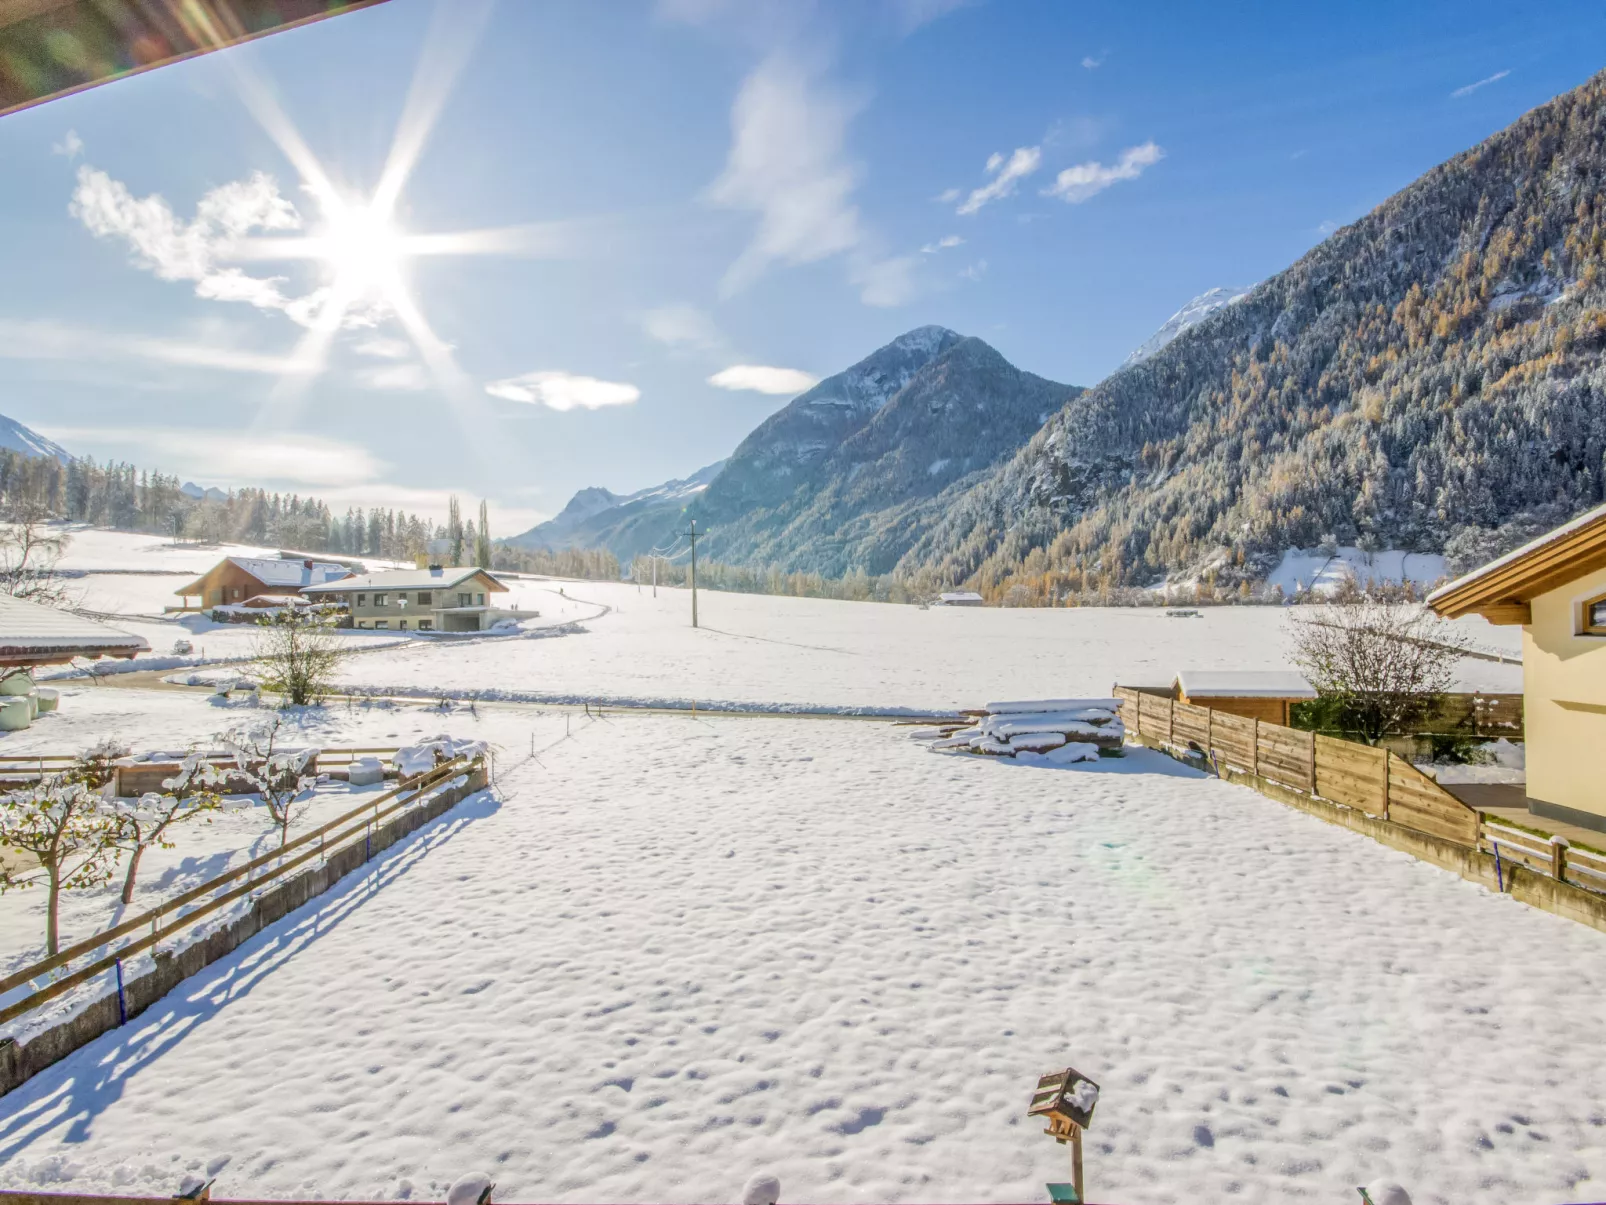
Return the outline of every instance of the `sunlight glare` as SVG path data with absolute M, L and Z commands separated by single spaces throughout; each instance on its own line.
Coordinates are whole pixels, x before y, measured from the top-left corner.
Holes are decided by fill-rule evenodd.
M 361 295 L 371 290 L 389 291 L 406 252 L 402 237 L 389 220 L 372 206 L 346 204 L 330 215 L 330 230 L 323 240 L 323 258 L 334 268 L 337 281 L 355 294 Z

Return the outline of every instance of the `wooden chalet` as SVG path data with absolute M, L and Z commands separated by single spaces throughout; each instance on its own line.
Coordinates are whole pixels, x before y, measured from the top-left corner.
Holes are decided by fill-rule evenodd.
M 271 605 L 301 596 L 302 589 L 351 577 L 351 571 L 341 564 L 310 559 L 289 559 L 226 557 L 205 574 L 175 591 L 184 601 L 181 610 L 207 609 L 219 606 Z

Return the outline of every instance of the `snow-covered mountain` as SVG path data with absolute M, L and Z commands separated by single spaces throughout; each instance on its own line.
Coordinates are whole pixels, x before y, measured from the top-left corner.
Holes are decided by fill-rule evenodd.
M 902 556 L 932 513 L 941 513 L 950 494 L 1010 456 L 1081 390 L 1020 371 L 983 341 L 930 325 L 908 332 L 845 371 L 821 382 L 770 417 L 742 442 L 721 474 L 686 510 L 707 529 L 710 559 L 836 575 L 856 569 L 883 573 Z
M 673 480 L 621 496 L 599 485 L 578 490 L 560 514 L 507 541 L 514 546 L 532 548 L 608 548 L 624 562 L 660 543 L 660 538 L 675 527 L 688 501 L 702 492 L 727 463 L 722 460 L 701 469 L 686 478 Z
M 203 488 L 192 482 L 187 481 L 180 486 L 179 492 L 189 498 L 199 501 L 203 500 L 220 502 L 228 500 L 228 492 L 218 487 L 211 487 Z
M 31 457 L 54 459 L 64 464 L 72 458 L 62 447 L 13 419 L 0 414 L 0 447 Z
M 1254 286 L 1240 287 L 1215 287 L 1192 299 L 1172 316 L 1151 336 L 1130 353 L 1121 366 L 1125 367 L 1142 362 L 1157 353 L 1181 334 L 1212 314 L 1246 296 Z

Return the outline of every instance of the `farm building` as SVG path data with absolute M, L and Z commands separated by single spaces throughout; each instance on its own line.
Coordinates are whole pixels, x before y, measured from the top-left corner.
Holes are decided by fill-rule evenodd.
M 1521 624 L 1523 631 L 1524 721 L 1526 733 L 1526 790 L 1531 813 L 1606 832 L 1606 781 L 1601 750 L 1606 744 L 1606 505 L 1597 508 L 1430 594 L 1426 604 L 1446 619 L 1475 613 L 1495 624 Z
M 1289 671 L 1211 671 L 1183 670 L 1176 676 L 1172 693 L 1181 702 L 1285 726 L 1290 724 L 1291 704 L 1316 698 L 1318 693 L 1300 673 Z
M 0 594 L 0 668 L 8 669 L 70 662 L 77 657 L 94 658 L 104 656 L 127 659 L 150 650 L 146 639 L 65 611 Z
M 498 607 L 490 600 L 494 594 L 507 592 L 507 588 L 482 567 L 429 567 L 424 569 L 385 571 L 303 588 L 303 597 L 342 603 L 349 609 L 355 627 L 366 629 L 463 632 L 486 631 L 502 620 L 528 618 L 535 613 Z
M 984 605 L 984 599 L 979 593 L 967 591 L 942 593 L 939 597 L 938 605 L 946 606 L 979 607 Z
M 257 600 L 263 605 L 298 597 L 305 587 L 330 582 L 352 576 L 347 568 L 339 564 L 308 559 L 282 559 L 226 557 L 205 574 L 175 591 L 184 600 L 180 610 L 195 610 L 227 605 L 245 605 Z

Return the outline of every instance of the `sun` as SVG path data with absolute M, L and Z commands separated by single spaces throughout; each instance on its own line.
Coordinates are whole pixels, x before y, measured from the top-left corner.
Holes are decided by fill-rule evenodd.
M 335 272 L 335 288 L 354 297 L 376 292 L 389 292 L 397 278 L 402 261 L 408 254 L 404 236 L 390 219 L 371 205 L 346 203 L 329 215 L 329 229 L 321 240 L 320 256 Z

